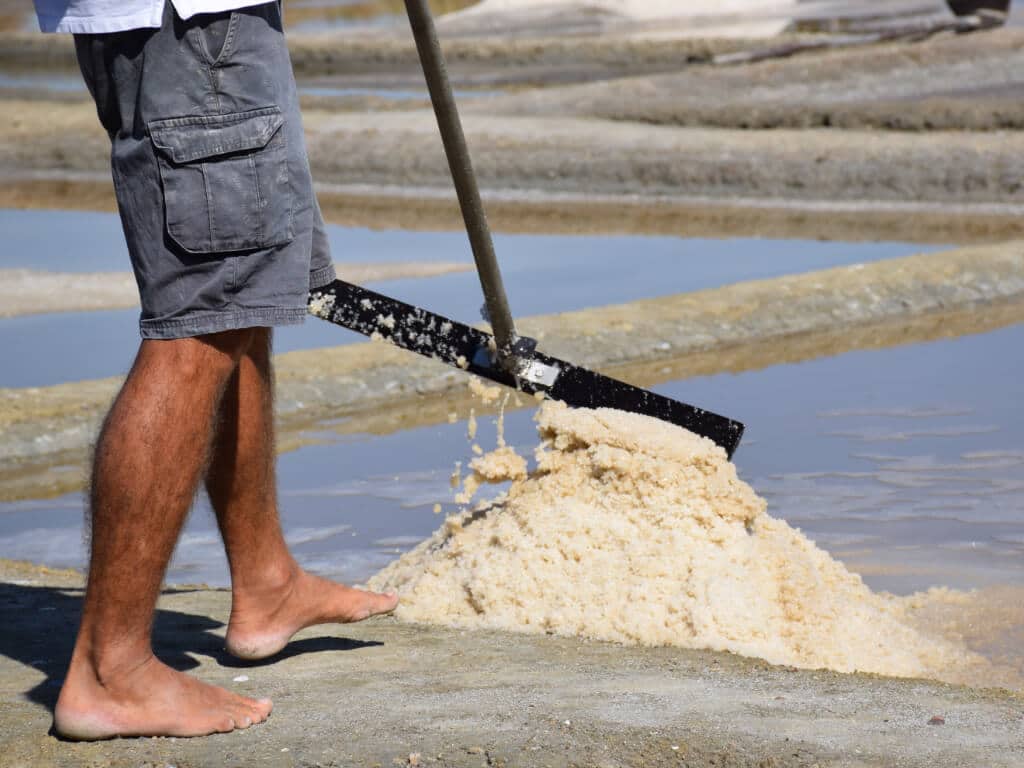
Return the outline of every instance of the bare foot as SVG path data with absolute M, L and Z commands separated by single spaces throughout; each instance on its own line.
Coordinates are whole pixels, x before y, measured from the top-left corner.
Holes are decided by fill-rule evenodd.
M 245 728 L 266 720 L 272 709 L 271 700 L 246 698 L 200 681 L 165 665 L 152 655 L 126 672 L 102 681 L 90 664 L 82 660 L 83 654 L 75 654 L 55 709 L 54 726 L 58 734 L 73 740 L 96 740 L 122 736 L 199 736 Z
M 259 589 L 234 589 L 231 615 L 226 636 L 226 649 L 237 658 L 252 660 L 267 658 L 283 649 L 295 633 L 306 627 L 327 623 L 349 623 L 361 621 L 375 615 L 390 613 L 398 605 L 398 596 L 392 592 L 382 594 L 351 588 L 307 573 L 295 566 L 284 585 Z

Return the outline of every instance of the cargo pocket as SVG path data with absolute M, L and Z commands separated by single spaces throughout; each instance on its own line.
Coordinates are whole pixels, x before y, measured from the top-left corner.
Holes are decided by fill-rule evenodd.
M 239 113 L 167 119 L 149 122 L 150 136 L 157 155 L 164 195 L 166 230 L 170 238 L 186 251 L 194 253 L 211 253 L 272 247 L 289 242 L 293 237 L 292 218 L 293 196 L 289 182 L 285 133 L 280 109 L 272 107 Z

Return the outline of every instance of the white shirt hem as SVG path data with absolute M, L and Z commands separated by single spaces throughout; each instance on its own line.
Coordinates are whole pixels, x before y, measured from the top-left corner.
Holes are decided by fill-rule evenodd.
M 162 23 L 162 10 L 157 8 L 157 12 L 149 14 L 137 14 L 120 17 L 90 17 L 38 16 L 39 25 L 42 32 L 47 33 L 69 33 L 73 34 L 88 33 L 108 33 L 119 32 L 142 28 L 159 28 Z
M 100 12 L 89 14 L 89 3 L 82 3 L 86 12 L 76 16 L 49 14 L 39 11 L 44 2 L 36 0 L 37 17 L 41 31 L 45 33 L 99 34 L 128 31 L 133 29 L 161 27 L 164 3 L 151 0 L 134 0 L 135 12 L 121 16 L 113 16 Z M 171 0 L 179 17 L 185 20 L 199 13 L 215 13 L 257 5 L 268 0 Z M 61 3 L 65 8 L 67 3 Z

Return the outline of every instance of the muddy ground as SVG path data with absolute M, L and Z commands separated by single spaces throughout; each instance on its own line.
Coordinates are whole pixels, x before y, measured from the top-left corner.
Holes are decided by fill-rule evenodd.
M 306 629 L 281 655 L 258 665 L 235 662 L 222 651 L 223 625 L 229 611 L 229 593 L 202 587 L 171 587 L 161 597 L 155 631 L 157 653 L 171 665 L 241 692 L 272 696 L 276 708 L 270 721 L 249 731 L 200 739 L 125 739 L 96 744 L 71 744 L 49 735 L 51 712 L 70 652 L 80 607 L 81 579 L 76 575 L 0 560 L 0 767 L 15 768 L 74 766 L 356 766 L 526 766 L 740 768 L 821 767 L 949 768 L 972 765 L 1000 768 L 1024 764 L 1023 698 L 1001 690 L 982 691 L 931 682 L 798 670 L 726 654 L 665 648 L 643 649 L 565 638 L 451 630 L 404 624 L 388 617 L 358 625 Z

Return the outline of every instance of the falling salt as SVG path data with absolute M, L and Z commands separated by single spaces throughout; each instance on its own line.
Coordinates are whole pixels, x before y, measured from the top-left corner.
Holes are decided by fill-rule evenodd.
M 504 423 L 505 410 L 510 398 L 510 393 L 506 393 L 500 405 L 498 419 L 496 420 L 497 442 L 498 447 L 506 447 Z

